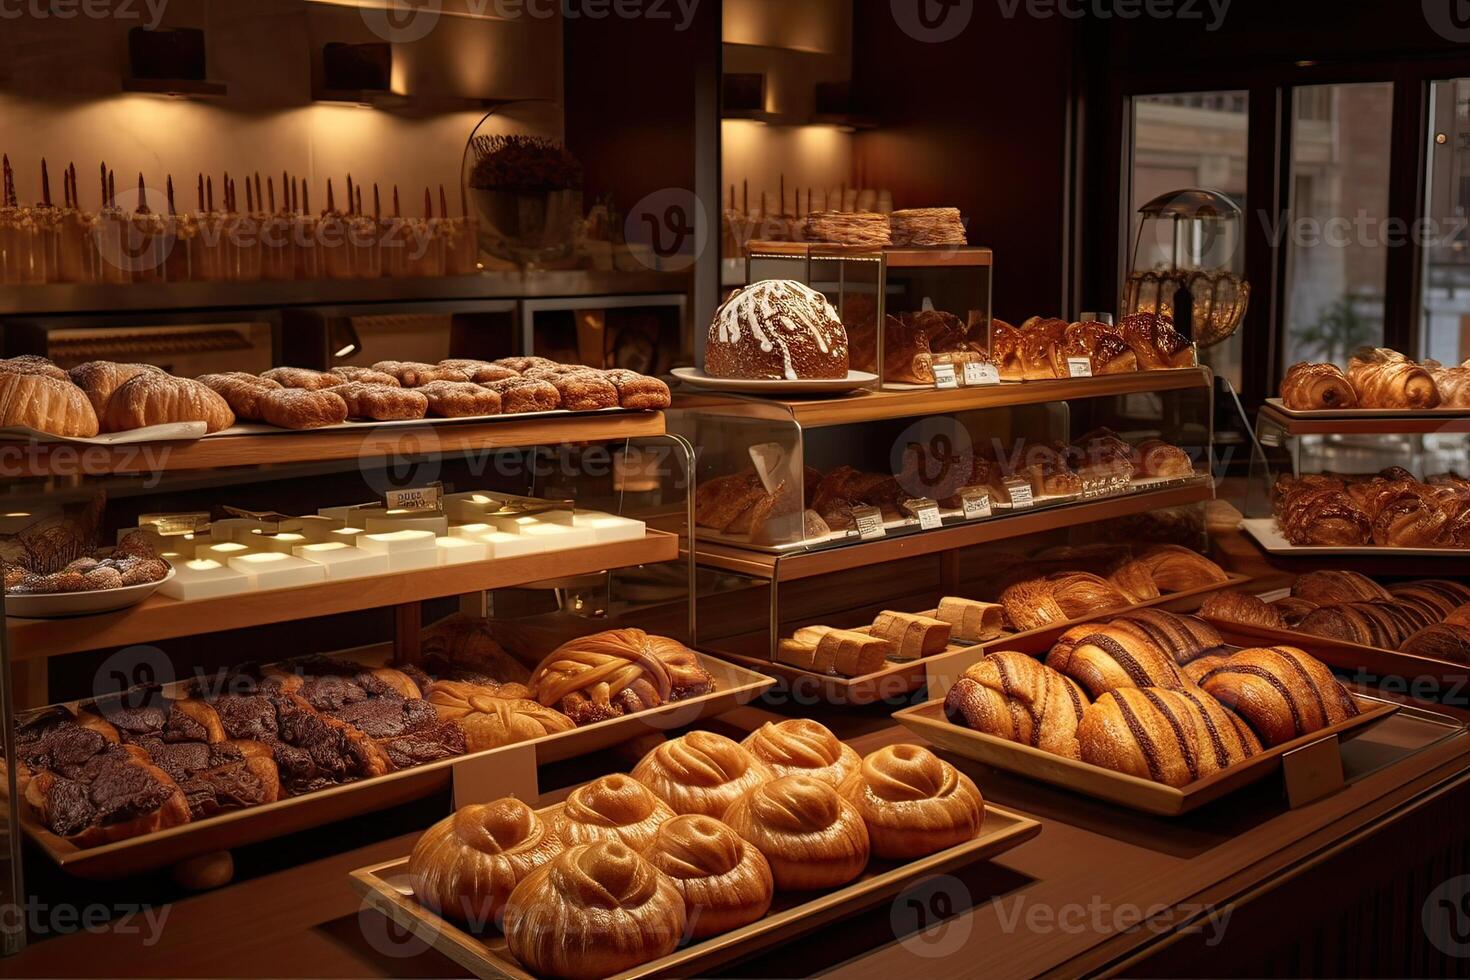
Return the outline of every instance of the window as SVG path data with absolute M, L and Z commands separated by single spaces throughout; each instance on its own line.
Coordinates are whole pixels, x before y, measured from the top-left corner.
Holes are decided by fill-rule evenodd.
M 1290 154 L 1292 175 L 1288 222 L 1280 231 L 1288 252 L 1285 347 L 1282 368 L 1298 360 L 1321 360 L 1344 364 L 1357 346 L 1383 344 L 1387 256 L 1394 226 L 1388 225 L 1390 148 L 1393 105 L 1392 83 L 1358 83 L 1294 88 Z
M 1470 359 L 1470 234 L 1466 231 L 1470 213 L 1470 78 L 1434 82 L 1430 89 L 1430 123 L 1426 162 L 1426 216 L 1422 235 L 1417 236 L 1423 250 L 1420 285 L 1421 317 L 1417 354 L 1450 365 Z

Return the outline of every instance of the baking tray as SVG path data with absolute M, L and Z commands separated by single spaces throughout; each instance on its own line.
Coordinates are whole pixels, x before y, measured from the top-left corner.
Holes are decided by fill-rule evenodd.
M 1400 710 L 1401 705 L 1351 693 L 1361 712 L 1357 716 L 1286 742 L 1227 769 L 1178 788 L 1068 758 L 951 723 L 945 718 L 943 701 L 938 699 L 896 712 L 893 717 L 905 727 L 946 750 L 981 763 L 1063 789 L 1159 816 L 1180 816 L 1280 771 L 1285 754 L 1331 739 L 1346 742 Z
M 1383 419 L 1402 420 L 1415 419 L 1470 418 L 1470 408 L 1460 407 L 1425 409 L 1381 409 L 1365 408 L 1309 410 L 1295 410 L 1287 408 L 1280 397 L 1266 398 L 1265 403 L 1278 413 L 1291 419 L 1312 420 Z
M 81 850 L 35 821 L 27 806 L 21 806 L 21 823 L 26 833 L 51 859 L 69 873 L 83 878 L 112 879 L 162 868 L 199 855 L 262 841 L 429 796 L 451 787 L 454 767 L 469 760 L 483 760 L 496 755 L 534 750 L 537 764 L 549 764 L 597 751 L 652 731 L 662 732 L 728 711 L 755 698 L 775 683 L 773 679 L 702 654 L 699 659 L 718 685 L 713 692 L 649 710 L 490 750 L 458 756 L 269 803 L 233 811 L 148 834 Z
M 1037 836 L 1042 828 L 1038 821 L 987 804 L 980 836 L 970 841 L 906 863 L 873 859 L 859 878 L 841 889 L 814 896 L 809 892 L 777 892 L 769 914 L 757 922 L 683 947 L 669 955 L 615 975 L 615 979 L 701 976 L 890 900 L 916 881 L 995 856 Z M 411 896 L 406 857 L 352 871 L 350 884 L 369 906 L 479 978 L 534 979 L 510 954 L 503 936 L 493 929 L 476 936 L 423 907 Z M 542 810 L 544 816 L 558 808 Z
M 1240 522 L 1245 532 L 1270 554 L 1294 556 L 1364 556 L 1387 557 L 1470 557 L 1470 548 L 1414 548 L 1372 545 L 1350 546 L 1300 546 L 1292 544 L 1279 533 L 1275 518 L 1248 518 Z
M 714 655 L 770 676 L 782 682 L 790 691 L 816 697 L 829 704 L 859 707 L 907 697 L 926 687 L 931 677 L 941 666 L 941 661 L 953 660 L 955 664 L 943 666 L 943 673 L 962 672 L 964 660 L 977 661 L 985 652 L 1006 649 L 1019 649 L 1023 652 L 1040 652 L 1049 648 L 1062 633 L 1076 625 L 1103 618 L 1120 616 L 1136 610 L 1178 603 L 1196 610 L 1206 596 L 1221 591 L 1237 590 L 1254 579 L 1249 575 L 1231 574 L 1226 582 L 1165 595 L 1155 599 L 1074 619 L 1033 630 L 1004 634 L 994 639 L 970 646 L 952 645 L 945 652 L 903 663 L 888 661 L 879 671 L 853 678 L 817 673 L 786 664 L 704 646 Z M 932 615 L 935 610 L 929 610 L 921 615 Z
M 1245 646 L 1262 646 L 1285 645 L 1304 649 L 1322 662 L 1343 671 L 1382 678 L 1389 677 L 1410 681 L 1430 679 L 1442 685 L 1463 684 L 1470 680 L 1470 665 L 1410 654 L 1292 630 L 1242 624 L 1206 617 L 1230 643 Z

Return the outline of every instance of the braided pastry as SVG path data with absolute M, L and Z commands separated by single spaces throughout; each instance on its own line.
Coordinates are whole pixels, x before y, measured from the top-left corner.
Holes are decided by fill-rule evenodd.
M 643 757 L 632 771 L 632 777 L 645 785 L 677 813 L 697 813 L 720 818 L 734 800 L 752 787 L 773 778 L 771 769 L 739 744 L 723 735 L 697 729 L 681 737 L 663 742 Z
M 576 726 L 570 718 L 533 700 L 510 696 L 517 692 L 509 689 L 503 693 L 483 686 L 449 681 L 436 681 L 431 684 L 426 697 L 440 720 L 452 722 L 463 734 L 467 752 L 476 752 L 571 730 Z M 517 689 L 520 685 L 505 685 Z
M 933 853 L 975 838 L 984 820 L 984 806 L 980 793 L 971 779 L 924 747 L 908 744 L 883 747 L 863 758 L 860 768 L 839 785 L 838 792 L 854 804 L 867 829 L 873 855 L 901 861 Z
M 431 826 L 414 845 L 407 868 L 416 899 L 435 912 L 475 928 L 496 923 L 514 887 L 536 868 L 550 861 L 563 848 L 546 823 L 524 803 L 509 797 L 490 803 L 465 806 Z
M 945 716 L 953 723 L 1073 759 L 1080 758 L 1075 731 L 1090 700 L 1075 682 L 1027 654 L 1005 651 L 990 654 L 969 668 L 950 690 L 944 702 Z
M 651 845 L 642 853 L 651 865 L 668 875 L 685 901 L 691 940 L 720 934 L 761 919 L 770 907 L 774 886 L 770 866 L 760 851 L 740 838 L 730 827 L 711 817 L 691 814 L 674 817 L 660 826 Z
M 1281 385 L 1282 404 L 1288 409 L 1298 411 L 1333 409 L 1347 409 L 1357 407 L 1357 395 L 1347 376 L 1334 364 L 1299 362 L 1288 368 Z
M 781 890 L 801 890 L 838 887 L 856 878 L 867 865 L 871 844 L 864 820 L 854 805 L 827 782 L 801 775 L 791 775 L 758 785 L 734 802 L 723 819 L 737 834 L 760 850 L 770 865 L 776 887 Z
M 1395 351 L 1385 348 L 1359 350 L 1351 359 L 1347 373 L 1361 407 L 1383 409 L 1432 409 L 1440 404 L 1440 395 L 1433 378 L 1427 370 Z
M 712 678 L 699 663 L 697 654 L 672 639 L 652 636 L 639 629 L 618 629 L 571 640 L 548 655 L 532 674 L 529 685 L 542 705 L 556 707 L 580 725 L 615 717 L 709 692 L 714 686 Z
M 1200 686 L 1242 717 L 1265 745 L 1274 746 L 1353 717 L 1360 713 L 1357 705 L 1327 667 L 1300 649 L 1286 646 L 1241 650 L 1228 657 L 1224 664 L 1200 678 Z

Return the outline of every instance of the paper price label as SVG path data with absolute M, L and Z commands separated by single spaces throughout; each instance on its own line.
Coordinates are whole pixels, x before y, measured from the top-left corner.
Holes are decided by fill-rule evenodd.
M 443 489 L 440 483 L 424 487 L 385 491 L 385 504 L 388 509 L 414 511 L 438 510 Z
M 939 389 L 954 389 L 960 387 L 953 363 L 937 363 L 932 366 L 935 379 L 935 387 Z
M 931 499 L 920 499 L 910 501 L 904 506 L 917 517 L 921 528 L 925 530 L 930 530 L 942 527 L 942 521 L 937 502 Z
M 1068 357 L 1067 362 L 1069 377 L 1074 378 L 1081 378 L 1092 377 L 1092 367 L 1090 358 L 1086 357 Z
M 989 492 L 968 492 L 961 495 L 963 515 L 966 520 L 974 520 L 992 517 L 993 512 L 991 498 Z
M 1013 508 L 1022 509 L 1031 507 L 1034 502 L 1030 483 L 1022 479 L 1013 478 L 1005 481 L 1005 485 Z
M 964 365 L 963 377 L 965 386 L 975 386 L 996 385 L 1000 383 L 1000 378 L 997 366 L 992 363 L 983 363 L 971 362 Z
M 864 540 L 870 540 L 884 537 L 886 533 L 881 510 L 876 507 L 860 507 L 853 510 L 854 518 L 860 538 Z

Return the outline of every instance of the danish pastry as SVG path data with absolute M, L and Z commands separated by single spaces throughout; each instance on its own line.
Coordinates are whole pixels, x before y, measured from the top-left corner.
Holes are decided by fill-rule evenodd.
M 553 833 L 567 846 L 609 840 L 618 840 L 641 852 L 651 843 L 659 826 L 676 815 L 669 805 L 638 780 L 624 774 L 611 774 L 584 785 L 573 791 L 551 820 Z
M 399 386 L 395 379 L 393 385 L 378 384 L 354 381 L 339 384 L 329 390 L 340 397 L 347 404 L 348 417 L 380 421 L 420 419 L 425 417 L 429 408 L 429 399 L 423 389 L 406 389 Z
M 723 819 L 739 836 L 759 849 L 769 862 L 776 887 L 782 890 L 834 888 L 853 880 L 864 871 L 871 851 L 867 828 L 857 808 L 830 784 L 808 776 L 790 775 L 760 784 L 734 802 Z
M 340 378 L 330 373 L 295 367 L 277 367 L 261 373 L 260 377 L 276 382 L 286 388 L 317 390 L 327 388 L 340 383 Z
M 806 775 L 836 786 L 860 765 L 861 759 L 854 749 L 838 740 L 830 730 L 816 721 L 803 718 L 794 718 L 776 722 L 766 722 L 740 743 L 756 758 L 766 764 L 775 776 Z
M 482 386 L 467 382 L 436 380 L 415 387 L 426 398 L 429 412 L 435 415 L 448 418 L 497 415 L 501 412 L 501 398 L 497 393 Z
M 547 381 L 524 377 L 514 377 L 488 383 L 484 387 L 499 395 L 502 402 L 501 409 L 504 414 L 520 414 L 554 410 L 561 406 L 561 396 L 556 386 Z
M 510 951 L 532 975 L 588 980 L 610 976 L 672 953 L 685 933 L 686 921 L 685 903 L 673 881 L 628 846 L 616 841 L 570 847 L 550 862 L 531 872 L 513 891 L 504 909 L 503 929 Z
M 332 390 L 302 388 L 285 388 L 265 393 L 260 400 L 259 407 L 262 420 L 270 424 L 287 429 L 305 429 L 318 428 L 343 423 L 348 417 L 348 407 L 344 399 Z
M 908 743 L 881 748 L 865 757 L 858 771 L 850 775 L 839 788 L 839 793 L 854 804 L 867 828 L 873 855 L 890 859 L 908 859 L 933 853 L 975 838 L 985 817 L 981 794 L 969 778 L 925 748 Z
M 725 824 L 707 815 L 689 814 L 675 817 L 660 826 L 644 856 L 654 867 L 668 875 L 684 899 L 690 938 L 695 940 L 722 933 L 761 919 L 770 907 L 774 886 L 771 870 L 764 856 Z
M 645 755 L 633 769 L 632 776 L 651 790 L 679 814 L 697 813 L 720 818 L 734 800 L 752 787 L 773 778 L 771 769 L 733 740 L 712 732 L 696 730 L 678 738 L 663 742 Z
M 117 432 L 168 423 L 198 421 L 206 423 L 206 432 L 217 432 L 234 424 L 235 417 L 226 400 L 208 387 L 191 379 L 180 378 L 161 373 L 145 372 L 134 376 L 116 389 L 109 400 L 101 423 L 104 431 Z
M 267 393 L 279 390 L 284 387 L 277 382 L 244 372 L 227 372 L 200 376 L 197 380 L 223 397 L 238 418 L 249 420 L 258 420 L 262 418 L 261 401 Z
M 408 873 L 417 900 L 437 913 L 479 929 L 496 923 L 515 886 L 536 868 L 550 861 L 563 848 L 545 821 L 524 803 L 510 797 L 490 803 L 465 806 L 431 826 L 416 843 L 409 858 Z

